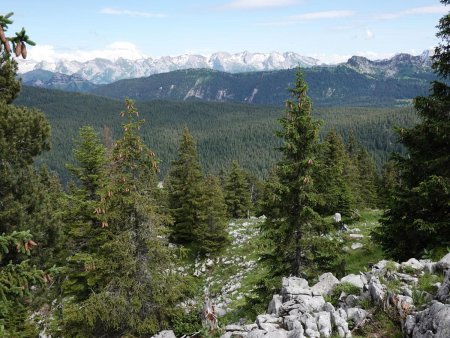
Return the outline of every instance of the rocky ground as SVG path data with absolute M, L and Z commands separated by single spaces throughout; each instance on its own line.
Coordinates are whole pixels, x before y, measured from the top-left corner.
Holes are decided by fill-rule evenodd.
M 388 261 L 380 261 L 372 267 L 371 271 L 348 275 L 339 280 L 330 273 L 325 273 L 319 277 L 319 282 L 310 287 L 305 279 L 295 277 L 283 278 L 281 294 L 274 296 L 268 307 L 267 313 L 259 315 L 253 325 L 229 325 L 225 327 L 226 333 L 221 336 L 224 338 L 237 337 L 258 338 L 347 337 L 359 332 L 364 334 L 364 327 L 372 325 L 376 311 L 384 311 L 397 318 L 400 324 L 404 337 L 423 338 L 450 338 L 450 253 L 437 262 L 426 260 L 418 260 L 413 258 L 406 262 L 400 264 Z M 372 333 L 371 337 L 391 337 Z M 441 279 L 444 274 L 446 279 Z
M 450 338 L 450 272 L 450 254 L 438 262 L 413 259 L 400 264 L 392 261 L 382 260 L 382 251 L 371 241 L 370 232 L 377 224 L 378 211 L 365 213 L 361 221 L 345 227 L 340 236 L 345 243 L 347 275 L 339 280 L 329 272 L 319 276 L 316 284 L 309 286 L 306 280 L 295 277 L 284 278 L 280 283 L 281 293 L 274 295 L 266 313 L 258 316 L 255 322 L 249 322 L 241 310 L 246 301 L 245 296 L 251 293 L 263 273 L 258 266 L 260 250 L 259 227 L 265 217 L 231 221 L 229 225 L 229 232 L 232 242 L 220 257 L 208 258 L 185 267 L 184 272 L 195 276 L 202 284 L 202 293 L 191 305 L 199 307 L 206 297 L 214 304 L 221 328 L 215 334 L 224 338 L 239 337 L 255 338 L 292 337 L 423 337 Z M 171 337 L 172 333 L 168 331 L 162 335 Z

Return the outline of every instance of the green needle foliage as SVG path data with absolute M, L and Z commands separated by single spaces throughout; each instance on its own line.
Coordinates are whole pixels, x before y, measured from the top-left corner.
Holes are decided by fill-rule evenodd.
M 227 244 L 225 212 L 226 207 L 219 183 L 215 178 L 210 177 L 205 180 L 199 163 L 195 140 L 185 126 L 179 145 L 178 158 L 172 164 L 166 184 L 167 188 L 170 212 L 174 220 L 172 227 L 171 239 L 176 243 L 184 245 L 191 249 L 197 254 L 203 255 L 217 252 Z
M 91 291 L 85 300 L 68 302 L 64 307 L 62 316 L 64 335 L 88 337 L 106 336 L 110 337 L 135 336 L 151 336 L 160 330 L 169 326 L 172 318 L 177 312 L 176 306 L 182 299 L 183 288 L 180 283 L 180 278 L 175 272 L 175 266 L 172 260 L 173 254 L 168 246 L 166 227 L 168 219 L 162 212 L 160 190 L 157 186 L 157 160 L 154 153 L 145 145 L 139 134 L 139 129 L 143 122 L 134 106 L 133 102 L 126 100 L 127 111 L 120 113 L 126 119 L 122 126 L 123 135 L 115 144 L 108 167 L 106 184 L 100 190 L 100 204 L 96 212 L 100 217 L 88 223 L 96 229 L 94 233 L 98 234 L 98 246 L 91 264 L 84 264 L 84 269 L 95 277 L 87 279 L 88 283 L 101 276 L 96 292 Z M 95 141 L 92 145 L 98 151 L 93 161 L 99 172 L 103 162 L 100 155 L 103 150 Z M 85 182 L 94 183 L 100 175 L 95 174 Z M 79 169 L 88 167 L 85 162 Z M 81 147 L 89 139 L 85 137 Z M 78 154 L 84 154 L 79 146 Z M 99 198 L 94 193 L 94 200 Z M 85 169 L 77 171 L 84 173 Z
M 450 71 L 450 14 L 446 14 L 440 21 L 438 26 L 439 30 L 437 36 L 442 39 L 442 43 L 436 48 L 433 67 L 443 81 L 433 82 L 431 95 L 427 97 L 416 97 L 415 102 L 415 107 L 422 120 L 418 125 L 409 129 L 399 129 L 399 138 L 408 151 L 408 157 L 396 156 L 395 162 L 399 172 L 399 184 L 382 219 L 382 225 L 375 234 L 375 238 L 380 242 L 386 252 L 395 258 L 400 260 L 419 255 L 422 251 L 447 246 L 450 242 L 450 205 L 449 201 L 450 191 L 450 88 L 447 84 Z M 450 1 L 442 0 L 443 4 L 448 5 Z
M 228 211 L 229 216 L 233 218 L 244 218 L 249 217 L 250 211 L 252 204 L 250 193 L 250 189 L 248 183 L 246 172 L 239 166 L 238 162 L 234 160 L 232 163 L 230 171 L 226 180 L 224 189 L 225 191 L 225 200 L 227 205 Z
M 346 172 L 351 164 L 344 143 L 339 135 L 335 130 L 331 130 L 326 136 L 321 148 L 319 166 L 321 167 L 318 176 L 318 185 L 322 198 L 321 205 L 318 209 L 321 214 L 328 215 L 338 212 L 346 216 L 350 216 L 352 210 L 355 206 L 354 197 Z
M 36 296 L 45 290 L 45 283 L 52 278 L 43 272 L 61 259 L 63 244 L 60 209 L 62 205 L 62 195 L 58 181 L 44 169 L 38 171 L 33 165 L 37 157 L 49 148 L 50 126 L 44 115 L 37 110 L 14 106 L 10 104 L 20 91 L 20 84 L 16 79 L 17 63 L 11 59 L 7 48 L 0 53 L 0 299 L 0 337 L 28 337 L 37 335 L 37 329 L 30 319 L 31 313 L 38 301 Z M 9 44 L 4 35 L 11 20 L 12 13 L 0 17 L 1 32 L 0 37 L 2 46 L 6 48 Z M 36 290 L 31 292 L 32 286 Z
M 329 237 L 324 235 L 328 233 L 328 229 L 322 218 L 316 211 L 320 199 L 317 190 L 314 179 L 318 168 L 316 158 L 318 151 L 318 135 L 321 123 L 313 119 L 311 115 L 312 104 L 306 93 L 307 87 L 300 72 L 298 72 L 294 88 L 290 90 L 294 100 L 286 102 L 286 116 L 279 120 L 282 128 L 277 134 L 284 141 L 281 148 L 282 158 L 275 169 L 275 173 L 268 182 L 263 211 L 267 218 L 261 229 L 263 236 L 267 242 L 267 252 L 263 260 L 269 272 L 262 284 L 261 292 L 273 292 L 273 288 L 279 285 L 281 277 L 290 275 L 305 276 L 316 273 L 318 269 L 328 267 L 332 264 L 337 250 L 335 242 Z
M 205 205 L 204 184 L 204 180 L 198 157 L 195 140 L 189 131 L 187 127 L 184 127 L 178 150 L 178 158 L 172 163 L 167 182 L 167 186 L 169 197 L 169 208 L 174 221 L 172 228 L 171 238 L 176 243 L 196 248 L 201 247 L 201 238 L 198 237 L 202 230 L 202 209 Z

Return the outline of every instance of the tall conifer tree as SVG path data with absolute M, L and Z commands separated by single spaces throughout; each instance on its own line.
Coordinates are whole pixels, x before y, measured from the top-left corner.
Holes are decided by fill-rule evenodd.
M 326 136 L 321 148 L 320 163 L 320 169 L 317 176 L 318 182 L 318 189 L 320 190 L 322 198 L 321 205 L 319 211 L 325 215 L 329 215 L 338 212 L 344 215 L 350 216 L 351 211 L 354 207 L 354 199 L 350 184 L 346 176 L 346 171 L 350 165 L 350 161 L 344 144 L 341 138 L 335 130 L 331 130 Z
M 11 104 L 20 91 L 20 82 L 16 79 L 17 63 L 11 57 L 10 41 L 5 37 L 13 12 L 6 15 L 0 15 L 0 29 L 2 33 L 0 59 L 0 336 L 4 337 L 37 336 L 36 327 L 30 322 L 31 308 L 35 295 L 29 290 L 33 287 L 44 286 L 46 279 L 43 269 L 54 263 L 59 250 L 61 237 L 60 220 L 56 209 L 60 206 L 59 201 L 60 187 L 46 170 L 38 171 L 33 166 L 34 161 L 43 152 L 49 149 L 50 126 L 44 115 L 37 110 L 18 107 Z
M 112 153 L 111 165 L 108 174 L 108 180 L 100 200 L 102 219 L 100 223 L 93 222 L 92 226 L 98 227 L 104 240 L 98 249 L 96 265 L 87 267 L 103 278 L 101 288 L 96 292 L 91 292 L 86 300 L 79 302 L 71 302 L 64 307 L 63 313 L 64 333 L 70 336 L 106 336 L 110 337 L 129 336 L 150 336 L 170 325 L 171 316 L 176 312 L 175 306 L 181 301 L 182 288 L 172 260 L 173 254 L 169 248 L 165 228 L 168 218 L 161 213 L 160 198 L 160 191 L 157 187 L 157 161 L 154 154 L 143 142 L 138 132 L 143 121 L 139 119 L 137 111 L 131 101 L 126 100 L 127 110 L 120 114 L 126 119 L 122 127 L 123 135 L 116 143 Z
M 197 247 L 201 245 L 197 235 L 201 230 L 201 224 L 204 220 L 202 214 L 205 203 L 204 184 L 204 180 L 198 157 L 195 141 L 187 127 L 185 127 L 179 144 L 178 157 L 172 164 L 168 178 L 167 187 L 169 194 L 169 207 L 174 221 L 171 237 L 176 243 Z
M 445 14 L 439 22 L 437 35 L 442 41 L 436 49 L 433 58 L 433 67 L 441 79 L 432 83 L 432 91 L 429 97 L 417 97 L 414 102 L 415 107 L 422 120 L 418 125 L 409 129 L 399 129 L 400 142 L 405 146 L 408 152 L 408 157 L 395 156 L 396 165 L 399 171 L 400 183 L 382 220 L 382 226 L 375 234 L 376 239 L 380 242 L 386 252 L 397 259 L 406 259 L 413 256 L 418 256 L 425 249 L 429 250 L 439 247 L 444 247 L 450 245 L 450 205 L 449 201 L 450 189 L 450 90 L 448 83 L 450 72 L 450 14 Z M 442 4 L 449 5 L 450 1 L 446 0 L 441 0 Z
M 294 86 L 290 91 L 294 99 L 286 102 L 286 116 L 280 119 L 282 129 L 276 134 L 284 140 L 281 148 L 282 158 L 276 168 L 275 175 L 270 181 L 266 191 L 264 210 L 267 219 L 262 228 L 262 234 L 267 241 L 269 249 L 264 260 L 270 271 L 266 283 L 279 284 L 279 279 L 283 276 L 293 275 L 300 276 L 309 274 L 327 261 L 323 255 L 331 248 L 324 248 L 332 242 L 327 243 L 326 237 L 322 235 L 328 231 L 323 220 L 315 210 L 319 199 L 313 178 L 317 169 L 316 162 L 318 143 L 318 135 L 321 123 L 311 117 L 312 104 L 306 93 L 308 87 L 299 71 Z M 327 265 L 333 260 L 329 257 Z
M 239 166 L 238 162 L 234 160 L 232 163 L 230 171 L 226 179 L 225 186 L 225 200 L 227 205 L 228 211 L 229 216 L 233 218 L 243 218 L 248 217 L 250 212 L 251 206 L 251 200 L 250 191 L 245 171 Z

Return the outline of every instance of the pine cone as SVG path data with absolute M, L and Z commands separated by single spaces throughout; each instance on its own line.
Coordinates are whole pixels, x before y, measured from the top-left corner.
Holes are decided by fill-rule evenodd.
M 25 58 L 26 60 L 27 54 L 27 52 L 25 43 L 22 42 L 22 50 L 21 54 L 24 60 Z
M 15 49 L 15 53 L 16 57 L 17 57 L 21 56 L 22 52 L 22 43 L 19 41 L 16 45 Z

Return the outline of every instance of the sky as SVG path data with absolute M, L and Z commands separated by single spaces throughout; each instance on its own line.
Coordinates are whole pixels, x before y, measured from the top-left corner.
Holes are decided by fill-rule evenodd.
M 129 59 L 196 54 L 208 56 L 219 51 L 234 53 L 245 51 L 254 52 L 285 52 L 290 51 L 316 58 L 325 63 L 343 62 L 353 55 L 365 56 L 371 59 L 384 59 L 401 52 L 417 55 L 427 49 L 434 48 L 439 41 L 435 36 L 439 19 L 450 10 L 435 0 L 239 0 L 161 0 L 130 0 L 126 1 L 110 0 L 2 0 L 0 4 L 0 14 L 14 12 L 13 23 L 9 28 L 7 37 L 25 27 L 30 37 L 38 46 L 28 48 L 28 58 L 38 61 L 64 59 L 84 61 L 98 57 L 112 59 L 123 57 Z

